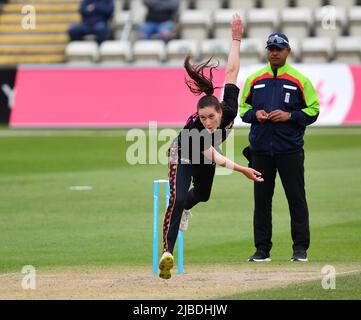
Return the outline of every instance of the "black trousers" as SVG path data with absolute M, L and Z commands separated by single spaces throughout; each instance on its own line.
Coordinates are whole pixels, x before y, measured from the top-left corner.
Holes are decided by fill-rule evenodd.
M 293 243 L 293 250 L 308 250 L 310 241 L 309 220 L 308 208 L 305 194 L 304 171 L 304 151 L 303 149 L 295 153 L 283 155 L 263 156 L 251 154 L 251 164 L 254 169 L 261 172 L 265 182 L 254 184 L 254 235 L 255 247 L 269 254 L 272 247 L 272 200 L 274 192 L 276 173 L 278 171 L 288 202 L 291 219 L 291 232 Z
M 165 214 L 163 226 L 163 252 L 167 251 L 172 253 L 177 239 L 181 217 L 184 209 L 190 209 L 200 202 L 204 202 L 208 201 L 210 196 L 215 172 L 215 165 L 208 164 L 204 165 L 182 164 L 171 164 L 170 162 L 169 167 L 170 195 L 169 203 Z M 193 187 L 189 190 L 192 182 Z

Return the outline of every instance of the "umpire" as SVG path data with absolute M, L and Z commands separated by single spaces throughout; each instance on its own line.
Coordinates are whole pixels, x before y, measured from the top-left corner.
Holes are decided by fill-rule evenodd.
M 240 106 L 240 115 L 243 121 L 251 124 L 249 136 L 250 145 L 243 153 L 249 157 L 251 167 L 263 173 L 264 183 L 254 183 L 254 237 L 256 252 L 247 261 L 271 261 L 270 254 L 272 246 L 272 199 L 274 192 L 276 174 L 278 170 L 288 202 L 291 219 L 291 232 L 293 243 L 293 252 L 292 261 L 308 261 L 307 252 L 310 243 L 309 216 L 305 192 L 304 177 L 304 135 L 306 126 L 316 121 L 319 113 L 319 103 L 316 91 L 309 79 L 287 63 L 287 58 L 291 51 L 288 39 L 283 33 L 273 33 L 268 37 L 266 49 L 269 63 L 265 67 L 249 76 L 244 85 Z

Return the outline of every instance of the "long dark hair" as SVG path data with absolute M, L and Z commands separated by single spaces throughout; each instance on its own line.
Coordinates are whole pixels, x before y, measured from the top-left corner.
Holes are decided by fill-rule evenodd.
M 220 87 L 214 87 L 213 80 L 213 71 L 217 70 L 218 64 L 212 64 L 211 62 L 212 58 L 204 62 L 197 65 L 193 65 L 190 63 L 191 55 L 188 54 L 185 59 L 184 63 L 184 67 L 190 79 L 185 78 L 185 83 L 193 94 L 198 95 L 205 93 L 206 95 L 201 98 L 198 102 L 197 106 L 197 110 L 201 109 L 208 106 L 213 106 L 218 113 L 221 109 L 221 104 L 218 99 L 218 98 L 213 95 L 215 90 Z M 209 76 L 205 75 L 205 70 L 209 68 Z

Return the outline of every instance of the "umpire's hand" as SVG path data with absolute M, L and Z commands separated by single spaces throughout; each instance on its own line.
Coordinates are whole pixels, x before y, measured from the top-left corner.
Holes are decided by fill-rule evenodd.
M 266 111 L 264 110 L 258 110 L 255 115 L 256 115 L 256 117 L 258 121 L 258 122 L 262 123 L 268 120 L 268 115 Z
M 273 111 L 268 115 L 268 119 L 273 122 L 285 122 L 290 120 L 290 113 L 278 109 Z

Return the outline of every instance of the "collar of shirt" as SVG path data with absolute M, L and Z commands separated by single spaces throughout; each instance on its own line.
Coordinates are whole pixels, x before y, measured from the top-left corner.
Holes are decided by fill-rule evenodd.
M 283 66 L 277 69 L 277 77 L 282 75 L 283 74 L 287 72 L 289 66 L 290 65 L 286 62 Z M 270 63 L 268 63 L 267 68 L 267 72 L 272 75 L 274 74 Z

